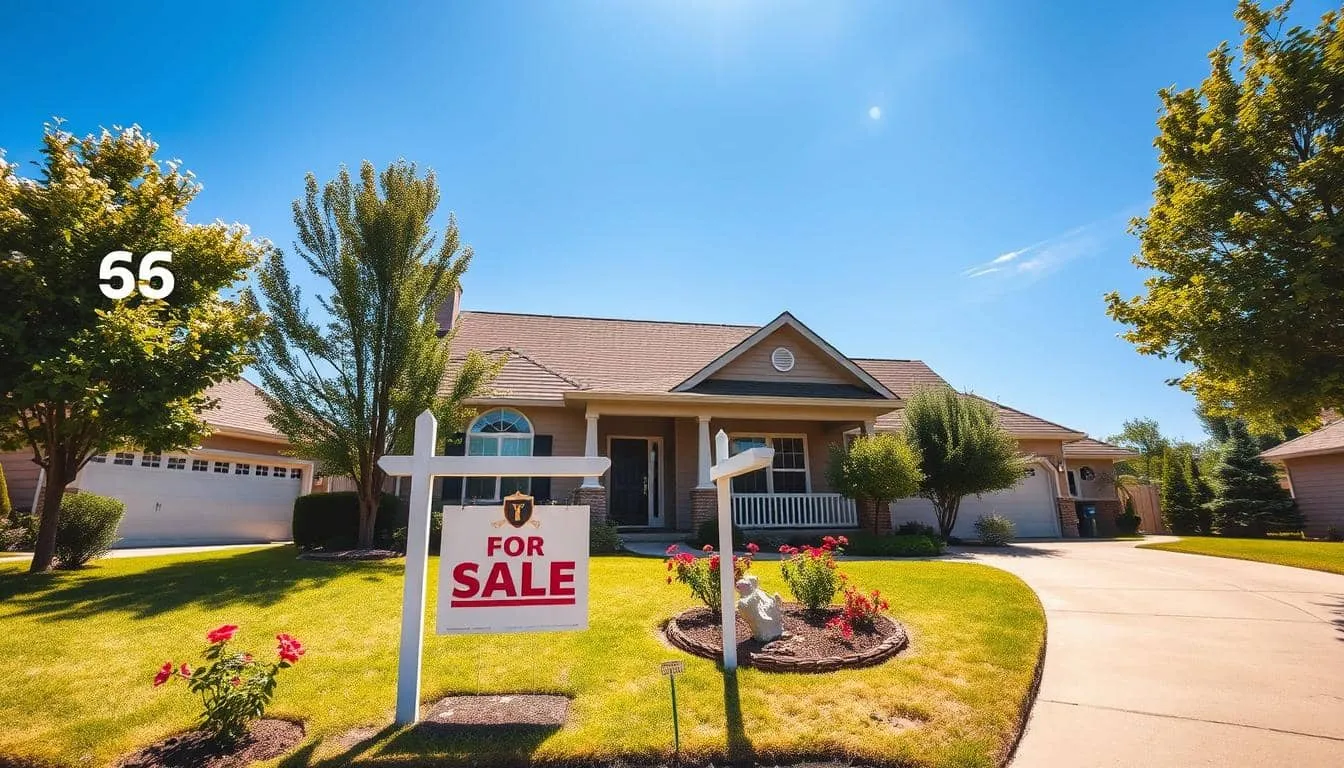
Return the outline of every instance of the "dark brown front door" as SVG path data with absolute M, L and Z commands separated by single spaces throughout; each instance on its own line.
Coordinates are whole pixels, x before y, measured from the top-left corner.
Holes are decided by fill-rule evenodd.
M 610 442 L 610 516 L 618 525 L 645 526 L 649 524 L 649 466 L 650 462 L 649 441 L 645 439 L 623 438 L 612 438 Z

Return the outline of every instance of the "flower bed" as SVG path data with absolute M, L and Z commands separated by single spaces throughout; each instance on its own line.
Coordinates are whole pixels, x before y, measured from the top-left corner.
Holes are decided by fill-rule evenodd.
M 842 669 L 871 666 L 887 660 L 908 646 L 908 635 L 900 624 L 885 616 L 877 616 L 868 627 L 856 628 L 848 638 L 836 632 L 830 626 L 845 610 L 837 605 L 813 611 L 799 604 L 785 604 L 783 612 L 784 637 L 764 644 L 752 638 L 750 628 L 740 616 L 736 620 L 739 661 L 742 665 L 773 672 L 827 672 Z M 690 653 L 707 658 L 720 659 L 722 654 L 722 633 L 719 615 L 705 608 L 693 608 L 682 612 L 665 623 L 664 633 L 671 644 Z

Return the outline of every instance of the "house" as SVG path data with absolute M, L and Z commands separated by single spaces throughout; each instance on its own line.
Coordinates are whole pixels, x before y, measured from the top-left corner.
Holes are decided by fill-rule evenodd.
M 595 518 L 638 529 L 690 530 L 714 513 L 717 498 L 710 480 L 712 434 L 725 430 L 733 452 L 759 445 L 775 448 L 773 467 L 732 480 L 733 521 L 744 528 L 864 528 L 886 530 L 907 520 L 935 521 L 932 506 L 923 499 L 903 499 L 882 513 L 842 497 L 826 484 L 827 447 L 862 434 L 900 430 L 903 401 L 920 387 L 947 385 L 943 378 L 918 360 L 849 358 L 786 311 L 764 326 L 571 317 L 460 310 L 461 292 L 438 312 L 441 330 L 454 332 L 453 352 L 458 361 L 470 349 L 506 357 L 490 395 L 470 401 L 479 414 L 451 450 L 474 455 L 518 454 L 608 456 L 612 467 L 602 478 L 480 478 L 440 480 L 434 495 L 449 503 L 490 503 L 519 490 L 541 499 L 590 505 Z M 995 511 L 1013 519 L 1023 537 L 1078 536 L 1078 510 L 1094 510 L 1104 532 L 1121 508 L 1113 482 L 1115 462 L 1136 454 L 1089 438 L 1084 433 L 994 402 L 993 406 L 1032 463 L 1015 489 L 964 500 L 955 534 L 972 537 L 974 520 Z
M 1305 533 L 1309 536 L 1318 537 L 1325 536 L 1332 527 L 1344 531 L 1344 419 L 1338 419 L 1316 430 L 1262 452 L 1261 457 L 1279 464 L 1284 468 L 1291 492 L 1306 520 Z
M 242 378 L 212 386 L 206 393 L 219 401 L 219 407 L 203 414 L 213 431 L 196 449 L 158 454 L 130 447 L 91 458 L 68 488 L 118 497 L 126 504 L 117 546 L 137 546 L 261 542 L 290 540 L 293 502 L 297 496 L 313 490 L 313 462 L 283 455 L 290 445 L 266 420 L 267 408 L 256 387 Z M 36 509 L 44 476 L 32 459 L 31 451 L 0 454 L 13 504 L 20 508 Z

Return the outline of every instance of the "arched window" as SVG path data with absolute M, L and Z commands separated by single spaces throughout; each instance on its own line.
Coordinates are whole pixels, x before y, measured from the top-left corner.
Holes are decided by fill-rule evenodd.
M 483 413 L 474 420 L 467 431 L 466 440 L 466 454 L 472 456 L 531 456 L 533 451 L 533 429 L 529 421 L 518 411 L 505 408 L 496 408 Z M 522 477 L 467 478 L 464 487 L 464 501 L 497 501 L 516 492 L 530 493 L 530 478 Z

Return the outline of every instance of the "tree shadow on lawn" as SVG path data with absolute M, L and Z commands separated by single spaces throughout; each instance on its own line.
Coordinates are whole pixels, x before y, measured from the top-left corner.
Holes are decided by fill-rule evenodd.
M 120 569 L 134 560 L 117 560 L 118 570 L 97 566 L 75 571 L 60 571 L 44 574 L 0 573 L 0 603 L 21 607 L 14 613 L 58 620 L 78 619 L 102 611 L 123 611 L 141 619 L 191 605 L 217 610 L 237 604 L 263 607 L 279 602 L 294 590 L 319 587 L 333 579 L 359 572 L 365 580 L 373 581 L 403 573 L 401 562 L 332 562 L 299 560 L 293 547 L 274 547 L 234 554 L 206 554 L 174 560 L 162 566 L 121 573 Z
M 1023 558 L 1039 558 L 1060 557 L 1063 553 L 1060 549 L 1051 546 L 1052 542 L 1021 542 L 1004 546 L 962 545 L 952 545 L 942 557 L 944 559 L 974 559 L 978 556 L 989 556 Z

